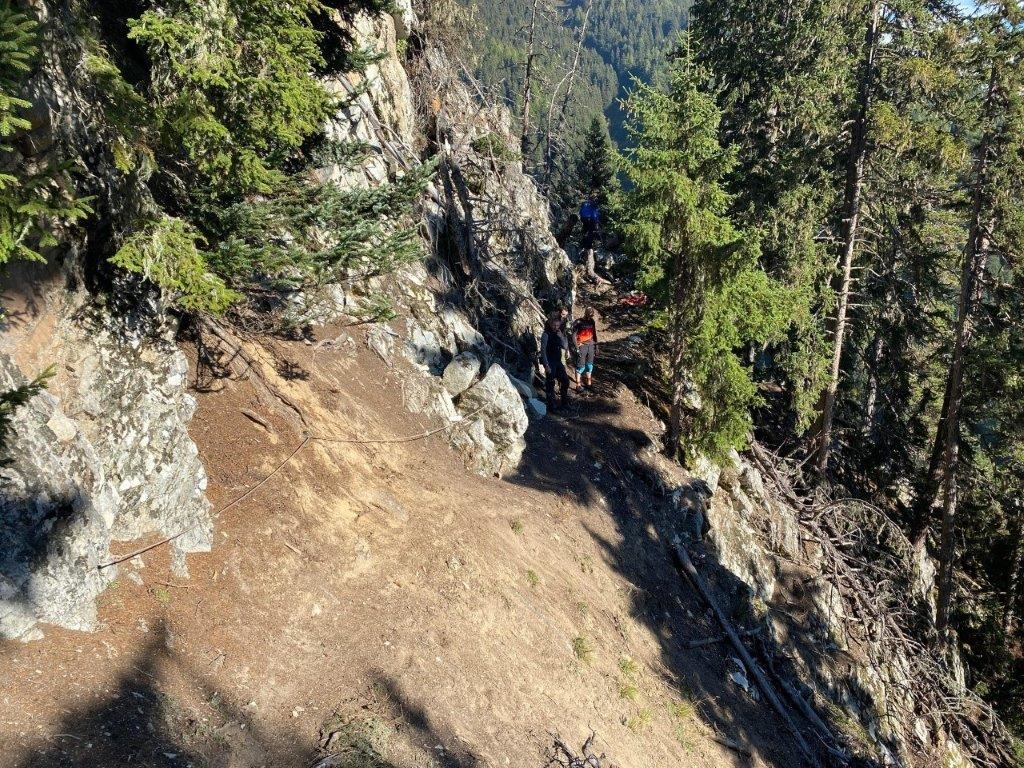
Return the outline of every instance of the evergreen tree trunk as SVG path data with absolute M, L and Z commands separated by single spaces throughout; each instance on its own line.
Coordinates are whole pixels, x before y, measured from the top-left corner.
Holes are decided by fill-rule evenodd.
M 1002 625 L 1004 634 L 1008 637 L 1012 637 L 1016 623 L 1016 608 L 1018 599 L 1021 571 L 1024 566 L 1024 544 L 1022 540 L 1024 536 L 1024 519 L 1021 515 L 1021 500 L 1017 497 L 1013 502 L 1013 554 L 1010 574 L 1004 602 L 1004 608 Z
M 979 168 L 973 193 L 971 226 L 962 271 L 957 313 L 954 347 L 948 377 L 947 392 L 949 396 L 945 429 L 940 431 L 943 442 L 941 475 L 944 484 L 938 582 L 937 628 L 942 637 L 948 627 L 952 600 L 956 521 L 958 501 L 958 480 L 960 441 L 960 418 L 964 394 L 963 385 L 965 360 L 973 334 L 973 313 L 980 276 L 984 265 L 988 242 L 983 228 L 984 200 L 988 148 L 989 140 L 983 140 L 979 153 Z
M 824 475 L 828 464 L 835 408 L 840 377 L 852 281 L 852 274 L 861 208 L 864 173 L 868 150 L 867 133 L 873 92 L 881 3 L 875 2 L 871 8 L 871 17 L 867 25 L 858 94 L 857 114 L 853 123 L 844 200 L 843 248 L 840 261 L 840 273 L 829 382 L 822 397 L 818 446 L 815 464 L 819 473 Z
M 869 440 L 875 434 L 878 424 L 878 399 L 880 384 L 877 370 L 881 360 L 885 344 L 880 333 L 876 334 L 869 348 L 868 367 L 868 386 L 865 407 L 865 414 L 862 432 Z
M 528 30 L 528 40 L 525 67 L 521 140 L 522 161 L 524 172 L 527 168 L 530 145 L 531 117 L 533 94 L 533 75 L 534 61 L 537 55 L 536 50 L 536 30 L 540 4 L 541 0 L 534 0 Z
M 688 434 L 687 401 L 688 388 L 687 377 L 688 352 L 686 342 L 692 329 L 698 326 L 701 321 L 704 291 L 703 271 L 694 264 L 687 254 L 687 243 L 684 242 L 679 251 L 674 254 L 672 266 L 673 271 L 672 302 L 670 309 L 670 354 L 672 397 L 666 448 L 671 457 L 681 457 L 681 441 Z
M 955 518 L 956 492 L 950 494 L 949 489 L 957 480 L 949 474 L 956 471 L 959 455 L 959 417 L 963 394 L 963 363 L 972 332 L 971 319 L 975 295 L 988 244 L 983 230 L 984 198 L 988 174 L 989 153 L 992 140 L 991 129 L 987 128 L 978 149 L 971 193 L 972 204 L 971 219 L 961 274 L 960 294 L 958 301 L 954 348 L 944 390 L 944 398 L 928 468 L 922 490 L 916 502 L 912 534 L 913 545 L 920 550 L 925 546 L 929 529 L 929 518 L 942 489 L 942 538 L 940 542 L 940 603 L 942 596 L 942 572 L 947 566 L 952 568 L 953 551 L 946 551 L 947 545 L 952 546 L 952 541 L 946 539 L 947 527 Z M 996 94 L 996 70 L 993 66 L 987 91 L 984 112 L 987 120 L 991 120 Z M 951 538 L 954 532 L 951 528 L 948 533 Z
M 910 538 L 915 549 L 921 551 L 925 547 L 930 526 L 929 521 L 936 502 L 941 483 L 941 474 L 945 431 L 948 422 L 949 408 L 952 400 L 951 379 L 947 377 L 944 389 L 943 400 L 928 466 L 922 488 L 915 502 L 914 518 L 911 524 Z

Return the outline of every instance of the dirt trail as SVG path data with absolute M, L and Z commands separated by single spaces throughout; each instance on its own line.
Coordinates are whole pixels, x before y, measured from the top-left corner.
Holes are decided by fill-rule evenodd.
M 717 635 L 717 628 L 673 567 L 658 533 L 672 528 L 662 501 L 633 469 L 637 454 L 652 455 L 659 424 L 623 384 L 600 376 L 596 395 L 531 427 L 521 470 L 502 480 L 468 474 L 441 435 L 395 444 L 310 443 L 258 490 L 218 518 L 214 552 L 189 558 L 190 579 L 172 577 L 165 546 L 122 566 L 117 583 L 101 598 L 101 629 L 92 635 L 50 629 L 42 642 L 0 645 L 0 765 L 12 768 L 138 766 L 309 766 L 327 750 L 352 758 L 342 766 L 543 766 L 553 731 L 577 746 L 594 730 L 598 751 L 620 768 L 798 765 L 793 748 L 765 707 L 728 681 L 727 650 L 719 645 L 687 651 L 684 640 Z M 350 439 L 410 437 L 436 426 L 406 414 L 401 375 L 367 350 L 362 330 L 334 328 L 320 334 L 333 345 L 276 342 L 252 351 L 267 362 L 272 382 L 321 434 Z M 197 381 L 200 408 L 191 428 L 210 476 L 209 496 L 218 509 L 261 481 L 302 442 L 299 432 L 282 411 L 261 400 L 248 381 Z M 711 724 L 751 754 L 724 748 L 700 722 Z M 605 336 L 608 347 L 628 337 L 628 325 Z

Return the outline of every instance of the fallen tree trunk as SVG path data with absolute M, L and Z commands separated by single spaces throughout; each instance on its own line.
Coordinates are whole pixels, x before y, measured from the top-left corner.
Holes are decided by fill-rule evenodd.
M 700 593 L 704 600 L 714 613 L 730 642 L 767 700 L 789 729 L 808 762 L 813 766 L 820 766 L 817 756 L 796 725 L 774 688 L 747 649 L 693 564 L 684 546 L 676 542 L 674 550 L 681 568 Z
M 686 641 L 684 644 L 686 648 L 691 649 L 712 645 L 723 642 L 726 642 L 730 639 L 725 635 L 721 636 L 703 638 Z M 745 637 L 751 637 L 756 635 L 761 631 L 759 627 L 751 630 L 739 630 L 738 635 Z

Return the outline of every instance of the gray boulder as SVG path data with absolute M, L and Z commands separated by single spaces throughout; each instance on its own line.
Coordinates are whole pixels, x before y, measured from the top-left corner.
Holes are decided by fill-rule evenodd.
M 517 467 L 526 445 L 523 437 L 530 423 L 521 397 L 503 367 L 496 364 L 491 366 L 482 380 L 464 392 L 459 399 L 458 408 L 467 423 L 455 440 L 456 445 L 466 456 L 471 467 L 483 473 L 498 475 L 507 470 Z
M 436 378 L 429 376 L 414 376 L 408 378 L 404 385 L 406 407 L 413 413 L 439 417 L 447 422 L 456 422 L 462 419 L 454 404 L 451 396 L 440 381 Z
M 92 630 L 96 622 L 95 599 L 117 573 L 116 567 L 98 569 L 110 560 L 110 543 L 156 535 L 168 538 L 175 573 L 185 575 L 185 553 L 210 550 L 212 531 L 210 505 L 205 496 L 207 477 L 186 427 L 195 412 L 195 400 L 185 392 L 187 368 L 185 357 L 170 345 L 138 338 L 105 328 L 80 329 L 61 324 L 55 340 L 73 375 L 53 385 L 63 399 L 44 392 L 14 413 L 14 433 L 5 448 L 10 463 L 0 471 L 0 637 L 28 640 L 40 637 L 37 621 L 79 630 Z M 10 357 L 0 353 L 0 391 L 17 385 L 27 378 Z
M 538 394 L 535 388 L 530 384 L 515 377 L 510 376 L 509 378 L 524 399 L 538 399 Z
M 545 403 L 537 398 L 530 398 L 527 402 L 530 412 L 537 420 L 546 417 L 548 411 Z
M 481 362 L 477 356 L 470 352 L 465 352 L 456 356 L 445 369 L 442 378 L 446 389 L 451 396 L 456 397 L 460 395 L 472 386 L 480 374 Z

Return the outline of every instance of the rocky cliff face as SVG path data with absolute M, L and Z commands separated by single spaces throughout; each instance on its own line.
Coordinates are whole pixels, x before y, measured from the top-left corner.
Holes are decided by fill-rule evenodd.
M 117 566 L 103 568 L 111 559 L 111 543 L 156 535 L 175 538 L 171 545 L 176 569 L 185 571 L 185 553 L 209 550 L 212 525 L 205 493 L 206 475 L 187 429 L 196 403 L 186 392 L 188 365 L 171 340 L 141 335 L 93 305 L 86 293 L 69 294 L 59 282 L 40 292 L 22 285 L 29 298 L 22 313 L 8 315 L 0 341 L 0 388 L 11 389 L 47 365 L 56 365 L 57 375 L 49 390 L 18 411 L 6 457 L 11 463 L 0 471 L 3 492 L 0 517 L 0 637 L 27 639 L 38 637 L 37 620 L 75 629 L 91 629 L 95 622 L 95 597 L 117 573 Z
M 187 431 L 195 403 L 186 392 L 187 363 L 173 343 L 174 325 L 163 318 L 150 292 L 131 279 L 113 274 L 106 261 L 116 247 L 117 232 L 151 206 L 143 167 L 126 174 L 116 167 L 113 132 L 108 131 L 80 38 L 73 31 L 71 10 L 62 3 L 34 2 L 43 30 L 40 64 L 29 85 L 31 129 L 15 146 L 27 166 L 66 165 L 73 169 L 82 194 L 92 196 L 96 214 L 84 231 L 68 232 L 44 269 L 28 267 L 12 270 L 4 280 L 4 313 L 0 327 L 0 387 L 10 388 L 53 364 L 57 373 L 48 392 L 17 412 L 5 467 L 0 473 L 0 637 L 27 639 L 39 636 L 38 621 L 79 629 L 91 629 L 95 622 L 95 597 L 116 574 L 116 567 L 99 568 L 111 559 L 111 543 L 152 535 L 172 536 L 176 567 L 183 571 L 185 553 L 209 549 L 211 524 L 205 497 L 206 475 Z
M 354 97 L 329 125 L 329 134 L 337 142 L 359 142 L 370 150 L 359 167 L 327 166 L 316 172 L 319 179 L 357 186 L 386 183 L 426 161 L 438 164 L 437 178 L 423 204 L 426 262 L 408 267 L 387 282 L 387 292 L 397 296 L 404 322 L 370 331 L 370 344 L 386 361 L 401 352 L 416 368 L 407 385 L 407 404 L 413 411 L 445 419 L 451 426 L 451 442 L 473 469 L 489 475 L 514 470 L 522 454 L 528 419 L 525 403 L 537 396 L 530 383 L 537 342 L 547 309 L 572 305 L 574 279 L 570 262 L 551 234 L 548 205 L 517 160 L 510 114 L 504 109 L 481 106 L 443 51 L 428 48 L 407 64 L 415 83 L 401 63 L 399 48 L 418 25 L 411 7 L 401 2 L 390 16 L 357 19 L 353 31 L 357 45 L 384 55 L 382 59 L 364 72 L 330 82 L 332 90 Z M 332 303 L 348 313 L 359 306 L 359 296 L 348 296 Z M 463 385 L 455 387 L 441 378 L 446 369 L 459 370 Z
M 901 631 L 885 614 L 893 602 L 910 612 L 926 602 L 931 589 L 916 567 L 912 548 L 900 532 L 875 510 L 858 509 L 854 502 L 817 506 L 812 515 L 786 502 L 781 488 L 768 479 L 759 463 L 735 454 L 723 466 L 701 461 L 688 478 L 675 466 L 655 460 L 656 482 L 670 495 L 679 519 L 678 537 L 691 545 L 703 542 L 718 570 L 712 577 L 724 606 L 753 606 L 753 613 L 738 616 L 742 624 L 759 627 L 761 656 L 790 683 L 789 698 L 800 697 L 832 724 L 834 731 L 885 766 L 919 765 L 924 752 L 934 764 L 951 768 L 971 764 L 961 746 L 965 723 L 984 717 L 985 705 L 966 689 L 958 659 L 941 665 L 924 646 L 893 636 Z M 877 551 L 859 561 L 864 574 L 847 574 L 830 541 L 838 540 L 855 562 L 863 547 L 877 547 Z M 946 703 L 940 706 L 932 699 L 940 690 Z

